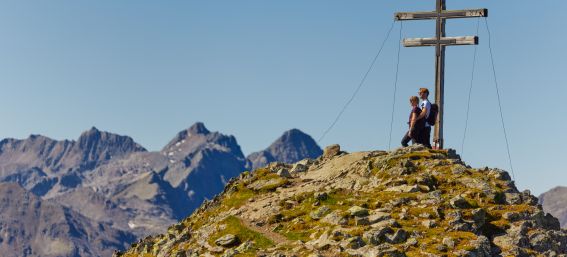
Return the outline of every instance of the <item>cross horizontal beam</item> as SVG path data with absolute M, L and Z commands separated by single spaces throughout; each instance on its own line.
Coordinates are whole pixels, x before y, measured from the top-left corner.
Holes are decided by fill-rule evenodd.
M 446 46 L 469 45 L 477 45 L 479 41 L 478 36 L 466 36 L 462 37 L 444 37 L 439 41 L 435 38 L 411 38 L 402 40 L 405 47 L 416 47 L 431 46 L 435 46 L 439 43 L 442 46 Z
M 465 18 L 482 17 L 488 17 L 488 9 L 472 9 L 470 10 L 445 10 L 440 12 L 439 17 L 445 19 Z M 422 20 L 437 19 L 438 13 L 434 11 L 432 12 L 399 12 L 395 14 L 395 20 L 399 21 L 410 20 Z

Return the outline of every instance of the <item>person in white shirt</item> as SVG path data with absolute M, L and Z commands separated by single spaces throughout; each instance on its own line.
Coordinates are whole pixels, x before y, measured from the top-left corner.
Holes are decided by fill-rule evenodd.
M 420 106 L 422 110 L 420 114 L 417 119 L 420 120 L 422 119 L 427 120 L 430 114 L 431 108 L 431 104 L 428 99 L 429 94 L 429 90 L 426 88 L 420 88 L 418 93 L 420 98 L 422 101 Z M 432 147 L 430 142 L 431 126 L 428 122 L 425 122 L 425 129 L 422 130 L 422 135 L 420 138 L 422 142 L 421 143 L 427 147 L 431 149 Z

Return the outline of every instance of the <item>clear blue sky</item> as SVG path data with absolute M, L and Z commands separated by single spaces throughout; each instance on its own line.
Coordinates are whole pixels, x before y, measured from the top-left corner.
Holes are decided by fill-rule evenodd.
M 0 137 L 24 138 L 31 134 L 42 134 L 57 139 L 76 139 L 81 132 L 93 126 L 116 133 L 129 135 L 150 150 L 160 149 L 179 131 L 198 121 L 203 121 L 209 129 L 236 136 L 245 153 L 263 149 L 285 130 L 296 127 L 318 139 L 356 87 L 391 23 L 395 11 L 432 10 L 435 0 L 370 1 L 303 0 L 269 1 L 252 0 L 232 1 L 188 1 L 102 0 L 12 1 L 2 0 L 0 4 L 0 117 Z M 540 193 L 556 185 L 567 185 L 567 171 L 564 166 L 567 121 L 565 114 L 567 55 L 565 48 L 567 22 L 563 17 L 567 2 L 562 0 L 530 1 L 480 1 L 448 0 L 449 9 L 489 7 L 496 63 L 518 187 Z M 334 129 L 321 144 L 340 143 L 346 151 L 354 151 L 387 148 L 398 32 L 397 24 L 383 55 L 358 96 Z M 471 122 L 463 156 L 465 161 L 475 167 L 488 166 L 509 169 L 489 62 L 486 31 L 481 25 L 478 65 L 472 97 Z M 468 46 L 448 48 L 446 88 L 446 145 L 460 151 L 464 124 L 464 118 L 474 47 Z M 404 131 L 408 110 L 407 100 L 419 87 L 433 85 L 433 48 L 414 48 L 401 51 L 400 77 L 394 124 L 393 144 L 397 145 Z M 424 37 L 434 35 L 433 22 L 404 22 L 404 37 Z M 448 21 L 448 34 L 452 36 L 475 34 L 476 19 Z

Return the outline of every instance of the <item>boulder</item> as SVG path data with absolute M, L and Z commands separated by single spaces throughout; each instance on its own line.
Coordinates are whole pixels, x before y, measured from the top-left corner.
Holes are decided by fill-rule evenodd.
M 340 243 L 341 248 L 346 249 L 358 249 L 362 247 L 367 244 L 362 240 L 362 238 L 358 236 L 355 237 L 347 238 Z
M 375 224 L 375 223 L 390 219 L 392 218 L 390 214 L 389 213 L 381 212 L 373 212 L 368 216 L 368 220 L 370 224 Z
M 334 225 L 344 225 L 348 224 L 348 219 L 342 215 L 341 215 L 340 211 L 335 210 L 324 217 L 321 221 L 322 222 Z
M 289 170 L 285 168 L 281 168 L 277 171 L 277 175 L 283 178 L 290 178 L 292 177 L 289 171 L 287 171 Z
M 347 211 L 349 212 L 351 216 L 362 217 L 364 217 L 369 215 L 369 210 L 365 208 L 357 206 L 353 206 Z
M 468 202 L 465 198 L 460 195 L 459 195 L 450 199 L 450 204 L 453 208 L 458 209 L 462 209 L 470 207 Z
M 389 234 L 394 233 L 394 230 L 387 226 L 383 226 L 385 227 L 371 229 L 371 230 L 364 232 L 363 237 L 365 240 L 371 244 L 375 245 L 379 245 L 386 241 L 386 235 Z
M 227 234 L 215 240 L 215 244 L 219 246 L 226 247 L 234 246 L 234 245 L 238 243 L 238 237 L 232 234 Z
M 409 234 L 404 230 L 402 229 L 398 229 L 393 235 L 389 236 L 387 236 L 387 241 L 390 243 L 395 244 L 399 244 L 405 242 L 409 236 Z
M 291 170 L 291 173 L 298 173 L 307 171 L 308 167 L 304 165 L 299 163 L 298 163 L 294 164 L 294 165 Z
M 334 145 L 327 146 L 324 151 L 323 156 L 323 158 L 331 158 L 340 154 L 341 150 L 340 149 L 340 145 L 336 144 L 332 144 Z
M 327 199 L 328 198 L 328 194 L 325 192 L 317 192 L 314 194 L 314 198 L 319 201 L 323 201 Z

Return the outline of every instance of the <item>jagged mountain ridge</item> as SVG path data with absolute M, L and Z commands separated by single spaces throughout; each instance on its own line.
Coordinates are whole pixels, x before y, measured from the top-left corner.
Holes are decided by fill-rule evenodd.
M 292 165 L 274 163 L 265 168 L 242 174 L 227 185 L 224 191 L 181 222 L 168 228 L 167 234 L 151 236 L 137 242 L 127 252 L 116 252 L 115 257 L 148 256 L 280 256 L 284 257 L 299 256 L 490 256 L 565 256 L 567 252 L 567 232 L 560 229 L 559 221 L 542 210 L 537 198 L 528 191 L 519 192 L 507 172 L 490 168 L 474 169 L 463 163 L 454 151 L 429 150 L 421 146 L 402 148 L 389 152 L 379 151 L 352 153 L 343 153 L 337 145 L 326 150 L 323 156 L 314 161 L 305 161 Z M 282 168 L 297 172 L 282 172 Z M 296 169 L 301 165 L 308 169 Z
M 113 158 L 119 158 L 133 152 L 144 152 L 147 150 L 135 142 L 132 138 L 101 131 L 93 127 L 90 130 L 83 132 L 77 141 L 68 140 L 58 141 L 39 135 L 32 135 L 26 139 L 22 140 L 12 139 L 5 139 L 0 142 L 0 176 L 5 176 L 18 171 L 33 168 L 38 168 L 47 174 L 55 174 L 72 170 L 77 171 L 81 171 L 90 170 Z
M 32 135 L 25 140 L 7 139 L 0 141 L 0 181 L 18 183 L 28 190 L 38 195 L 43 196 L 51 192 L 55 195 L 60 192 L 76 186 L 81 183 L 81 176 L 86 172 L 94 169 L 113 159 L 119 159 L 135 152 L 146 152 L 145 148 L 134 142 L 133 138 L 100 131 L 94 127 L 80 135 L 77 141 L 68 140 L 58 141 L 39 135 Z
M 201 122 L 196 124 L 180 132 L 159 152 L 148 152 L 130 138 L 100 131 L 94 128 L 81 134 L 80 138 L 76 141 L 67 140 L 59 141 L 36 135 L 24 140 L 6 139 L 0 145 L 0 168 L 4 173 L 0 173 L 0 181 L 17 183 L 33 193 L 80 214 L 95 224 L 108 224 L 112 229 L 139 237 L 163 232 L 166 227 L 189 214 L 205 200 L 210 199 L 223 190 L 227 181 L 244 171 L 247 162 L 234 136 L 227 136 L 217 132 L 211 132 Z M 99 256 L 100 252 L 94 251 L 86 256 Z

